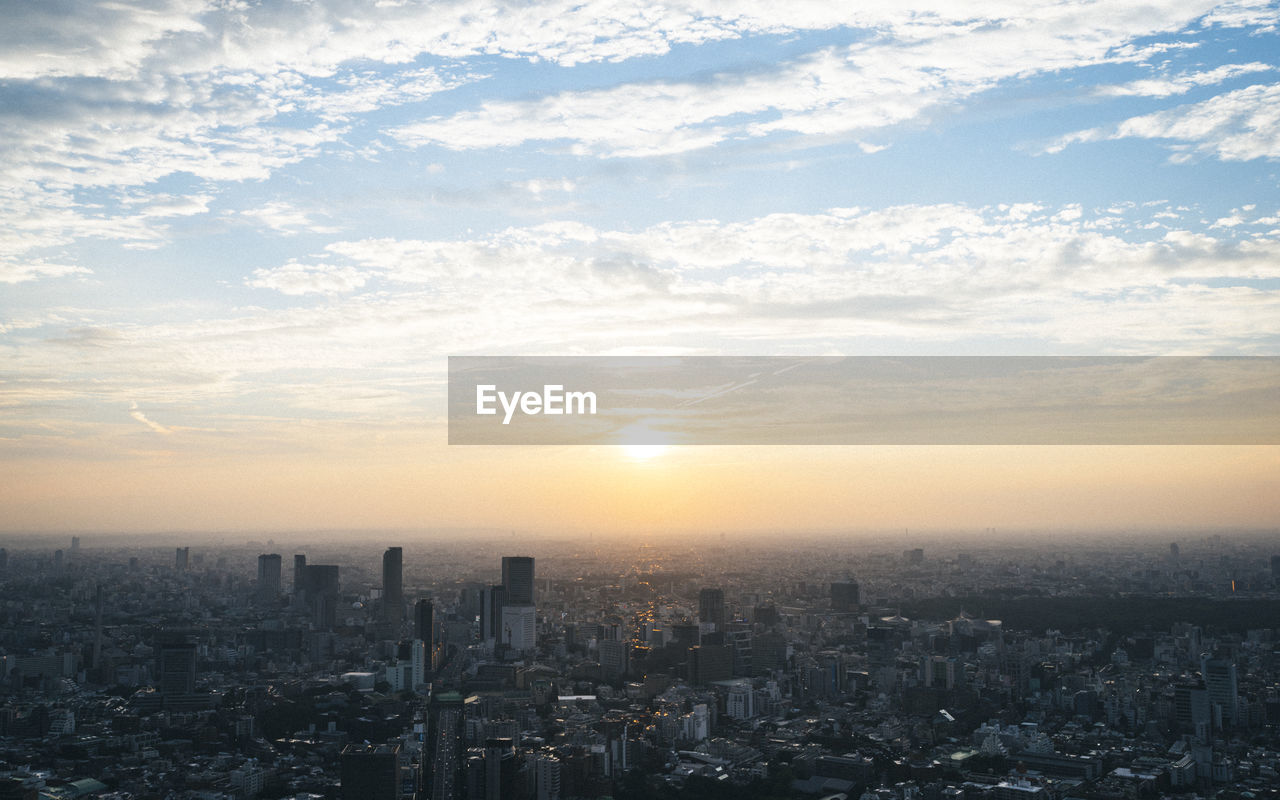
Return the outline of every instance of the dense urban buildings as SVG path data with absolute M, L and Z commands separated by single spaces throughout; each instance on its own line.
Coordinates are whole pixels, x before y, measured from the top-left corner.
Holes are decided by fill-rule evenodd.
M 568 800 L 572 798 L 856 798 L 863 800 L 1114 800 L 1276 797 L 1280 776 L 1280 594 L 1273 570 L 1280 540 L 1275 533 L 1167 537 L 949 537 L 904 550 L 894 537 L 730 542 L 520 540 L 521 557 L 505 555 L 502 538 L 451 545 L 426 540 L 391 546 L 296 542 L 291 594 L 281 584 L 282 557 L 257 542 L 144 546 L 85 535 L 64 550 L 36 537 L 6 539 L 0 564 L 0 798 L 328 798 Z

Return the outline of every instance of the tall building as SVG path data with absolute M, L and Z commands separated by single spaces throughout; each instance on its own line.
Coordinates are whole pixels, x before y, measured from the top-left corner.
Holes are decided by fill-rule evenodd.
M 414 609 L 414 638 L 425 642 L 430 645 L 435 643 L 434 624 L 434 608 L 432 600 L 425 598 L 417 600 Z
M 403 620 L 403 555 L 401 547 L 390 547 L 384 552 L 382 564 L 383 596 L 382 601 L 382 620 L 389 624 L 397 625 Z
M 509 738 L 491 738 L 486 740 L 484 750 L 484 790 L 483 797 L 487 800 L 500 800 L 518 795 L 519 789 L 516 785 L 516 776 L 518 768 L 513 740 Z
M 175 567 L 176 571 L 181 572 L 187 571 L 189 562 L 189 547 L 177 547 L 175 555 Z
M 325 630 L 331 630 L 336 626 L 337 616 L 337 608 L 340 597 L 339 568 L 337 565 L 326 565 L 308 564 L 305 568 L 306 601 L 311 605 L 315 627 Z
M 730 680 L 733 676 L 733 650 L 727 646 L 717 646 L 701 645 L 689 649 L 688 656 L 689 682 L 694 685 L 705 685 L 711 682 Z
M 195 643 L 188 640 L 175 639 L 161 642 L 159 650 L 159 677 L 158 688 L 161 695 L 166 698 L 176 697 L 194 694 L 197 671 L 197 648 Z
M 502 584 L 506 587 L 507 597 L 507 602 L 512 605 L 525 606 L 536 606 L 534 586 L 534 558 L 525 556 L 502 557 Z
M 502 633 L 502 610 L 506 602 L 506 586 L 498 585 L 489 587 L 484 593 L 482 600 L 481 621 L 481 639 L 487 643 L 493 643 L 501 641 Z
M 536 608 L 530 605 L 515 605 L 507 604 L 502 608 L 502 633 L 501 642 L 516 651 L 528 651 L 536 648 Z
M 295 554 L 294 558 L 293 577 L 293 593 L 296 598 L 304 596 L 307 588 L 306 583 L 306 566 L 307 568 L 306 556 L 302 554 Z
M 714 623 L 716 631 L 723 631 L 726 623 L 726 616 L 723 590 L 716 588 L 704 588 L 699 593 L 699 621 L 705 623 Z
M 1238 680 L 1236 663 L 1225 658 L 1203 658 L 1201 671 L 1211 704 L 1220 709 L 1222 725 L 1231 726 L 1237 722 L 1238 696 Z
M 538 753 L 531 758 L 534 775 L 534 800 L 560 800 L 561 794 L 561 763 L 554 753 Z
M 860 603 L 860 585 L 851 579 L 831 584 L 831 606 L 834 611 L 849 612 L 858 610 Z
M 340 756 L 341 778 L 341 800 L 400 800 L 400 748 L 398 744 L 353 744 L 345 747 Z
M 274 603 L 280 595 L 281 587 L 282 560 L 280 554 L 263 554 L 258 557 L 257 596 L 260 603 L 267 604 Z

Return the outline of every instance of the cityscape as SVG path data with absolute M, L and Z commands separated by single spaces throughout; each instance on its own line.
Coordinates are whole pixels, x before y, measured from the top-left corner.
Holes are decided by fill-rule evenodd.
M 0 798 L 289 798 L 293 800 L 568 800 L 572 798 L 857 798 L 864 800 L 1101 800 L 1168 797 L 1260 798 L 1280 795 L 1280 541 L 1272 531 L 1077 533 L 1061 537 L 988 530 L 942 536 L 907 531 L 769 539 L 725 534 L 698 539 L 497 534 L 385 544 L 374 536 L 282 536 L 280 542 L 197 537 L 77 535 L 52 547 L 48 537 L 8 537 L 0 552 Z

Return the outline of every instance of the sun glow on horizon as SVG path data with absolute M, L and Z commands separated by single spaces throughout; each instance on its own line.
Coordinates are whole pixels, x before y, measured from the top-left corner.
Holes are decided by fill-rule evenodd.
M 640 461 L 646 461 L 651 460 L 663 454 L 669 447 L 664 444 L 625 444 L 620 446 L 624 454 L 630 459 Z

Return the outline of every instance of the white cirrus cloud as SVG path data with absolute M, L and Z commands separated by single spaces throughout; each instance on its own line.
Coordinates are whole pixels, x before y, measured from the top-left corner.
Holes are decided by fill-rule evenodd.
M 332 294 L 348 292 L 362 287 L 367 280 L 367 275 L 349 266 L 310 265 L 292 262 L 276 268 L 255 270 L 252 277 L 246 280 L 246 285 L 255 288 L 271 289 L 288 295 L 321 294 Z
M 1030 7 L 1013 4 L 983 9 L 982 17 L 928 16 L 915 25 L 904 22 L 886 35 L 845 47 L 830 47 L 763 72 L 724 72 L 706 80 L 637 82 L 601 89 L 567 91 L 536 99 L 486 102 L 478 108 L 396 127 L 388 133 L 408 146 L 435 145 L 457 150 L 515 146 L 530 142 L 566 142 L 574 153 L 619 157 L 638 157 L 682 153 L 737 139 L 749 139 L 780 133 L 826 136 L 879 129 L 916 119 L 936 107 L 959 102 L 1006 80 L 1111 62 L 1143 59 L 1148 53 L 1130 48 L 1134 39 L 1180 29 L 1211 8 L 1207 5 L 1170 4 L 1162 14 L 1152 15 L 1148 6 L 1124 3 L 1108 5 L 1106 15 L 1090 4 Z
M 1247 161 L 1255 159 L 1280 157 L 1280 84 L 1257 84 L 1221 94 L 1206 100 L 1127 119 L 1117 125 L 1077 131 L 1059 138 L 1044 149 L 1050 153 L 1059 152 L 1072 144 L 1135 138 L 1168 140 L 1173 151 L 1173 161 L 1183 161 L 1197 154 L 1215 157 L 1225 161 Z

